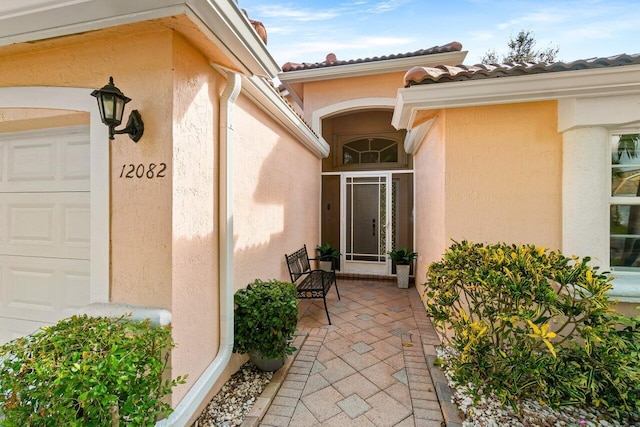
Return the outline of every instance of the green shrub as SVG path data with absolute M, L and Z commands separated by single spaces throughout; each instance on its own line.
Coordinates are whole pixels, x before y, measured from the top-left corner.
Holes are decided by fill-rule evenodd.
M 157 416 L 171 413 L 171 408 L 162 398 L 171 392 L 172 387 L 183 382 L 186 377 L 170 380 L 162 378 L 169 356 L 169 351 L 173 346 L 170 329 L 150 325 L 149 321 L 134 321 L 123 317 L 119 318 L 89 317 L 85 315 L 64 319 L 54 326 L 46 327 L 30 336 L 17 339 L 0 347 L 0 411 L 5 417 L 1 424 L 7 426 L 115 426 L 120 425 L 143 426 L 154 425 Z
M 501 244 L 486 245 L 464 242 L 452 244 L 441 261 L 429 265 L 424 296 L 426 308 L 438 329 L 448 336 L 447 343 L 455 351 L 450 366 L 454 381 L 460 384 L 474 383 L 476 389 L 493 391 L 502 401 L 514 405 L 519 398 L 528 397 L 544 401 L 552 406 L 570 405 L 593 405 L 608 409 L 613 415 L 640 410 L 640 317 L 628 318 L 616 315 L 606 294 L 611 288 L 609 276 L 588 265 L 589 259 L 569 258 L 560 253 L 531 245 L 521 246 Z
M 297 326 L 298 313 L 297 308 L 297 291 L 295 285 L 275 280 L 267 281 L 256 280 L 245 288 L 238 290 L 234 296 L 235 307 L 234 316 L 234 352 L 247 353 L 253 350 L 259 350 L 266 359 L 277 359 L 293 353 L 296 349 L 290 345 Z

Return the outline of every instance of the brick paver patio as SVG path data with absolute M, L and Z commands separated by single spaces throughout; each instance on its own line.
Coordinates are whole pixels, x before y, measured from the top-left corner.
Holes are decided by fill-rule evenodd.
M 426 314 L 415 288 L 399 289 L 394 282 L 337 279 L 342 300 L 338 300 L 334 289 L 329 293 L 327 301 L 333 325 L 329 327 L 321 300 L 299 300 L 300 317 L 298 327 L 308 334 L 279 390 L 262 421 L 261 426 L 401 426 L 440 427 L 445 420 L 427 364 L 425 352 L 432 355 L 434 346 L 440 341 Z

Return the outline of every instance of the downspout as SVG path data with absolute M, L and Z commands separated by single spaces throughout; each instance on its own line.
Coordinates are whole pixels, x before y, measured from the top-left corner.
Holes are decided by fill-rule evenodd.
M 241 78 L 239 74 L 227 70 L 227 84 L 220 98 L 219 177 L 220 177 L 219 192 L 219 273 L 220 295 L 220 343 L 217 355 L 211 363 L 190 389 L 169 417 L 156 423 L 156 427 L 173 426 L 186 426 L 210 391 L 226 367 L 232 354 L 234 337 L 233 310 L 234 279 L 233 270 L 234 265 L 233 248 L 233 142 L 234 124 L 233 115 L 235 102 L 240 92 L 241 86 Z

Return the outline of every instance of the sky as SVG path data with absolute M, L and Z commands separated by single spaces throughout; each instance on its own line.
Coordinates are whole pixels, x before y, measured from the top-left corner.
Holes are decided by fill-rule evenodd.
M 495 49 L 500 56 L 508 51 L 507 42 L 521 30 L 533 31 L 536 41 L 535 49 L 560 48 L 556 60 L 567 62 L 587 58 L 640 53 L 640 0 L 384 0 L 238 0 L 239 7 L 247 10 L 250 18 L 263 22 L 267 30 L 268 38 L 267 48 L 280 67 L 287 62 L 323 62 L 329 52 L 335 53 L 339 60 L 345 60 L 411 52 L 456 41 L 461 43 L 464 51 L 468 51 L 464 64 L 476 64 L 488 50 Z

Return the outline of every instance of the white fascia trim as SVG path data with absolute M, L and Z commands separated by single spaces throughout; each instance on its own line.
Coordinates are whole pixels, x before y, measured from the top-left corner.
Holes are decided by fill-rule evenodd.
M 640 93 L 640 65 L 630 65 L 595 69 L 555 72 L 519 76 L 418 85 L 407 88 L 403 88 L 398 91 L 392 125 L 398 129 L 410 129 L 418 111 L 446 108 L 551 100 L 555 99 L 621 95 Z
M 233 0 L 79 0 L 74 2 L 64 1 L 49 3 L 48 7 L 23 8 L 20 14 L 0 13 L 0 46 L 73 34 L 127 24 L 183 14 L 193 21 L 243 72 L 273 77 L 281 70 L 269 53 L 261 40 Z
M 452 65 L 456 65 L 461 64 L 466 56 L 467 51 L 450 52 L 394 59 L 389 59 L 351 64 L 331 66 L 295 71 L 281 72 L 278 76 L 279 80 L 287 87 L 287 83 L 298 83 L 350 77 L 358 77 L 366 75 L 384 74 L 394 72 L 405 72 L 415 66 L 432 66 L 445 64 Z
M 416 153 L 433 125 L 435 123 L 436 117 L 435 117 L 422 124 L 414 128 L 407 131 L 405 138 L 404 144 L 404 148 L 407 153 L 412 155 Z
M 283 83 L 282 87 L 284 88 L 283 94 L 283 96 L 285 91 L 289 97 L 291 97 L 294 103 L 299 106 L 303 109 L 304 105 L 304 101 L 303 100 L 298 94 L 298 93 L 292 90 L 291 89 L 289 85 L 285 85 Z
M 258 76 L 248 77 L 243 77 L 243 92 L 251 99 L 265 112 L 289 131 L 293 136 L 313 153 L 320 158 L 328 157 L 330 148 L 328 143 L 323 139 L 314 133 L 304 121 L 279 94 L 273 86 Z
M 280 72 L 280 68 L 277 64 L 256 32 L 233 0 L 187 0 L 186 4 L 201 21 L 200 23 L 192 18 L 195 24 L 203 24 L 210 34 L 214 34 L 216 44 L 223 49 L 230 58 L 237 58 L 238 62 L 246 67 L 250 73 L 273 78 Z
M 602 127 L 609 129 L 613 128 L 622 130 L 626 127 L 637 128 L 640 123 L 640 94 L 626 94 L 617 96 L 560 99 L 558 102 L 558 132 L 565 132 L 577 127 L 591 127 L 595 126 Z
M 185 0 L 80 0 L 75 2 L 62 1 L 58 2 L 52 2 L 46 7 L 24 8 L 20 14 L 0 14 L 0 46 L 61 36 L 169 16 L 185 13 Z

